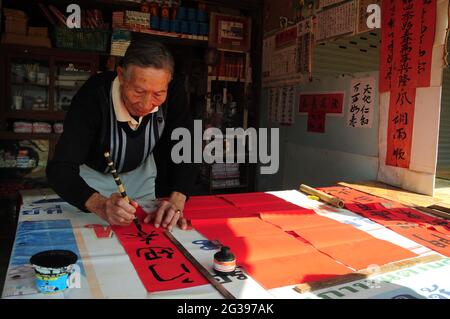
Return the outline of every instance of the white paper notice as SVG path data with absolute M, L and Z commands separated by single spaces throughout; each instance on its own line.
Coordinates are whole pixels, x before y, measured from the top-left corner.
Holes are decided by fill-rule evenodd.
M 365 78 L 351 80 L 349 108 L 347 120 L 347 127 L 364 128 L 371 128 L 372 126 L 374 109 L 374 105 L 376 89 L 374 76 Z

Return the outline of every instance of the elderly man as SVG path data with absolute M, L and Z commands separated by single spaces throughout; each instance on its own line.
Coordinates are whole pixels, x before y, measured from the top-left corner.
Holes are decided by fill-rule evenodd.
M 164 196 L 169 199 L 160 202 L 157 212 L 147 217 L 144 222 L 154 222 L 156 227 L 162 226 L 171 230 L 177 223 L 182 229 L 186 229 L 186 221 L 182 215 L 183 208 L 197 174 L 197 169 L 190 163 L 175 164 L 170 157 L 171 150 L 174 143 L 170 137 L 173 130 L 181 126 L 192 131 L 193 123 L 189 112 L 183 83 L 174 74 L 174 61 L 169 51 L 160 43 L 145 40 L 141 40 L 130 45 L 117 72 L 105 72 L 91 77 L 80 89 L 74 97 L 64 123 L 64 130 L 56 147 L 53 159 L 49 162 L 46 170 L 49 183 L 59 196 L 69 203 L 84 211 L 94 213 L 111 224 L 118 225 L 128 225 L 134 218 L 136 202 L 127 203 L 117 192 L 117 187 L 104 158 L 104 152 L 109 151 L 129 196 L 135 199 Z

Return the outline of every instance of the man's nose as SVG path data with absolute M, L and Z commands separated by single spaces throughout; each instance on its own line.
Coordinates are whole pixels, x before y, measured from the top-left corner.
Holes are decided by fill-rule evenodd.
M 142 102 L 144 107 L 147 108 L 153 108 L 154 106 L 154 100 L 151 93 L 149 93 L 145 95 Z

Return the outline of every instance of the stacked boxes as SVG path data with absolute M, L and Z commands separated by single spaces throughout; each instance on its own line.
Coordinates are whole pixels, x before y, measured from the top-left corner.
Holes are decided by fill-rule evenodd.
M 239 163 L 218 163 L 212 165 L 212 178 L 239 178 L 240 174 L 239 173 Z
M 134 27 L 148 29 L 150 24 L 150 13 L 140 12 L 136 11 L 132 11 L 126 10 L 124 16 L 124 23 L 127 25 Z
M 205 9 L 199 9 L 182 7 L 178 7 L 176 11 L 175 17 L 172 21 L 171 31 L 178 33 L 203 36 L 208 36 L 209 30 L 207 21 L 208 17 L 207 13 Z
M 51 43 L 48 34 L 48 28 L 40 28 L 32 27 L 28 28 L 28 18 L 25 13 L 25 12 L 18 10 L 3 8 L 3 12 L 5 16 L 5 31 L 2 35 L 1 42 L 7 44 L 15 44 L 35 46 L 51 47 Z
M 3 11 L 4 11 L 5 19 L 5 32 L 8 33 L 26 35 L 27 33 L 27 20 L 28 20 L 26 15 L 23 11 L 4 8 Z
M 131 32 L 126 30 L 117 29 L 113 31 L 111 41 L 111 50 L 110 54 L 113 56 L 118 56 L 122 57 L 124 56 L 127 49 L 131 42 Z

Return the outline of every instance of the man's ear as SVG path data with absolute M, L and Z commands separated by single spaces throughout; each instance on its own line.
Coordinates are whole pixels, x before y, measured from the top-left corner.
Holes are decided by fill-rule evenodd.
M 122 84 L 124 80 L 124 71 L 123 67 L 119 66 L 117 68 L 117 73 L 119 80 L 120 84 Z

